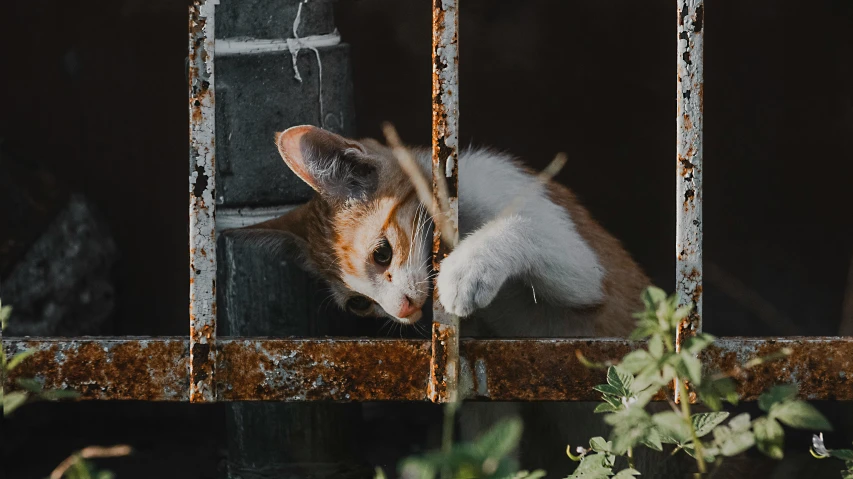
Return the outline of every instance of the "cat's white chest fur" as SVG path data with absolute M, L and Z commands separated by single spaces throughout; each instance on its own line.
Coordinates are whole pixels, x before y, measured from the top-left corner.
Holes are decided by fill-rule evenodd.
M 593 334 L 591 321 L 581 315 L 566 315 L 569 309 L 595 306 L 604 299 L 602 281 L 605 273 L 594 250 L 581 237 L 567 211 L 551 201 L 537 179 L 524 172 L 505 155 L 485 150 L 471 150 L 461 154 L 459 162 L 459 210 L 460 244 L 442 263 L 437 282 L 441 303 L 450 313 L 468 317 L 463 324 L 463 335 L 504 337 L 519 336 L 577 336 Z M 523 200 L 512 214 L 503 214 L 507 206 L 519 197 Z

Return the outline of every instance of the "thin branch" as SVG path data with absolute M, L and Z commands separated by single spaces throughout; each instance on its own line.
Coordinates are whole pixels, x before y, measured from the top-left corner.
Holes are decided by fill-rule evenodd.
M 448 190 L 446 182 L 440 174 L 437 181 L 438 189 L 438 205 L 434 200 L 429 182 L 415 159 L 408 148 L 403 145 L 396 130 L 392 124 L 385 122 L 382 127 L 387 142 L 396 158 L 413 185 L 422 204 L 428 208 L 434 220 L 435 227 L 441 234 L 441 238 L 446 241 L 451 248 L 455 247 L 458 242 L 458 230 L 450 221 L 450 211 Z
M 73 454 L 61 462 L 51 473 L 50 479 L 61 479 L 67 470 L 72 467 L 82 459 L 104 458 L 113 457 L 119 457 L 128 455 L 132 452 L 132 448 L 127 445 L 117 445 L 111 447 L 89 446 Z

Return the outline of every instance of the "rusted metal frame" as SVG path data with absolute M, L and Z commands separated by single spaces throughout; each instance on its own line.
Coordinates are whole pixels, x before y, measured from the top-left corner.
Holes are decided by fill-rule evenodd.
M 455 229 L 458 224 L 458 86 L 458 0 L 433 0 L 433 42 L 432 46 L 433 76 L 432 150 L 433 156 L 433 187 L 434 201 L 441 205 L 441 195 L 447 194 L 449 221 Z M 459 357 L 459 318 L 447 313 L 438 301 L 438 289 L 434 287 L 432 345 L 428 393 L 430 400 L 440 403 L 455 401 L 458 388 L 460 362 Z M 441 231 L 435 227 L 433 247 L 433 264 L 435 271 L 439 270 L 441 261 L 450 253 L 449 241 L 441 239 L 441 234 L 456 236 L 456 231 Z
M 216 300 L 215 179 L 214 56 L 214 17 L 216 0 L 197 0 L 190 8 L 189 23 L 189 92 L 190 138 L 189 204 L 190 290 L 189 312 L 190 316 L 189 359 L 188 363 L 190 382 L 188 399 L 192 402 L 216 401 L 214 383 L 216 356 Z
M 430 377 L 430 342 L 426 340 L 220 338 L 216 344 L 218 363 L 215 378 L 217 401 L 417 401 L 429 400 L 426 387 Z M 190 401 L 190 382 L 186 362 L 190 354 L 186 337 L 162 338 L 3 338 L 7 356 L 31 348 L 37 352 L 16 368 L 9 384 L 14 384 L 15 377 L 34 377 L 47 388 L 69 388 L 79 391 L 86 400 L 129 400 Z M 461 356 L 472 366 L 474 400 L 519 401 L 543 400 L 594 401 L 601 399 L 592 387 L 605 381 L 605 370 L 586 368 L 573 358 L 579 349 L 589 359 L 600 362 L 619 358 L 644 344 L 618 339 L 531 339 L 523 340 L 461 340 Z M 772 383 L 796 383 L 803 398 L 814 400 L 853 400 L 853 338 L 813 337 L 782 338 L 722 338 L 700 356 L 707 372 L 723 371 L 735 375 L 743 400 L 753 400 Z M 738 368 L 749 359 L 779 351 L 782 347 L 792 350 L 788 357 L 749 369 Z
M 703 0 L 678 0 L 677 27 L 677 110 L 676 121 L 677 126 L 676 199 L 676 289 L 682 305 L 692 305 L 692 312 L 679 325 L 676 336 L 676 349 L 680 350 L 681 345 L 687 338 L 700 332 L 702 327 L 702 174 L 703 144 L 703 65 L 704 7 Z M 675 399 L 679 400 L 680 387 L 677 382 L 673 385 Z

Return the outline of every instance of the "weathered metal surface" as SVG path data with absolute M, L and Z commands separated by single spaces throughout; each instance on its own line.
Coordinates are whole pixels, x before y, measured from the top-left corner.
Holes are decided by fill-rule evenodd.
M 454 228 L 458 227 L 458 101 L 458 0 L 433 0 L 433 41 L 432 45 L 433 73 L 433 117 L 432 138 L 433 160 L 433 187 L 434 201 L 441 205 L 440 195 L 446 194 L 450 223 Z M 432 343 L 432 358 L 430 366 L 429 397 L 434 402 L 454 401 L 458 387 L 459 369 L 459 318 L 447 313 L 438 301 L 438 289 L 434 288 Z M 441 261 L 450 251 L 449 241 L 441 241 L 441 234 L 456 236 L 457 232 L 441 231 L 436 227 L 433 248 L 433 264 L 435 271 L 439 270 Z
M 422 340 L 220 338 L 217 347 L 219 364 L 216 375 L 217 401 L 367 401 L 386 400 L 427 401 L 426 385 L 430 375 L 430 342 Z M 11 377 L 35 377 L 47 388 L 69 388 L 82 392 L 82 399 L 189 401 L 188 352 L 186 338 L 91 338 L 70 340 L 55 338 L 3 338 L 3 346 L 9 354 L 35 348 L 36 354 L 22 363 Z M 593 361 L 613 360 L 642 344 L 617 339 L 540 339 L 532 340 L 462 340 L 461 349 L 473 387 L 473 399 L 506 401 L 557 400 L 599 400 L 592 387 L 605 381 L 604 370 L 588 370 L 575 359 L 577 349 Z M 853 400 L 853 338 L 797 337 L 793 338 L 723 338 L 700 356 L 706 371 L 733 372 L 744 400 L 755 400 L 762 390 L 775 383 L 798 384 L 802 397 L 813 400 Z M 736 368 L 750 359 L 775 352 L 786 346 L 792 351 L 788 357 L 746 370 Z
M 3 338 L 3 346 L 10 355 L 29 349 L 36 350 L 35 354 L 21 363 L 10 377 L 10 385 L 18 377 L 33 377 L 48 389 L 71 389 L 80 392 L 83 399 L 98 400 L 189 401 L 189 380 L 187 362 L 189 352 L 186 338 L 84 338 L 76 339 L 54 338 Z
M 688 336 L 701 331 L 702 299 L 702 198 L 703 120 L 703 61 L 704 5 L 702 0 L 679 0 L 677 20 L 677 123 L 676 228 L 676 253 L 677 257 L 676 290 L 681 296 L 683 304 L 693 304 L 693 311 L 679 329 L 678 345 Z
M 801 398 L 812 400 L 853 400 L 853 338 L 813 337 L 788 337 L 784 338 L 723 338 L 718 340 L 714 347 L 708 349 L 700 358 L 706 371 L 732 372 L 739 384 L 739 391 L 745 401 L 756 400 L 759 395 L 774 384 L 797 384 Z M 737 367 L 752 359 L 778 352 L 783 348 L 790 348 L 790 356 L 747 369 Z
M 218 398 L 227 401 L 263 400 L 296 401 L 332 400 L 337 401 L 363 401 L 379 399 L 412 400 L 425 400 L 427 376 L 426 372 L 429 359 L 429 344 L 421 340 L 278 340 L 259 341 L 254 339 L 234 339 L 223 343 L 220 347 L 221 362 L 217 372 Z
M 191 402 L 215 401 L 215 391 L 213 387 L 215 358 L 216 304 L 215 282 L 216 272 L 215 209 L 215 136 L 214 101 L 214 11 L 217 0 L 203 0 L 190 6 L 189 27 L 189 102 L 190 124 L 189 236 L 190 252 L 190 306 L 189 373 L 191 378 L 189 396 Z
M 603 362 L 620 358 L 641 344 L 618 339 L 541 339 L 537 340 L 463 340 L 461 350 L 464 362 L 470 366 L 471 378 L 465 378 L 472 383 L 471 399 L 509 400 L 530 401 L 538 400 L 547 401 L 597 401 L 602 396 L 591 388 L 606 381 L 604 370 L 586 368 L 576 357 L 577 350 L 592 361 Z

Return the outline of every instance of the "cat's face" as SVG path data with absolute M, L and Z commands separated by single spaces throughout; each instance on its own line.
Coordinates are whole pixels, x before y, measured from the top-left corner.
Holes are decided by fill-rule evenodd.
M 414 324 L 422 317 L 422 308 L 430 293 L 430 250 L 431 223 L 410 182 L 389 150 L 373 140 L 356 142 L 314 127 L 303 126 L 292 128 L 277 135 L 276 142 L 280 153 L 291 170 L 319 193 L 311 202 L 278 223 L 278 227 L 298 235 L 309 266 L 330 283 L 334 300 L 341 307 L 360 316 L 388 317 L 404 324 Z

